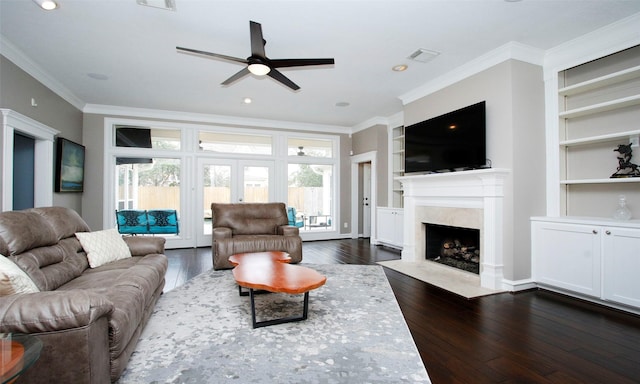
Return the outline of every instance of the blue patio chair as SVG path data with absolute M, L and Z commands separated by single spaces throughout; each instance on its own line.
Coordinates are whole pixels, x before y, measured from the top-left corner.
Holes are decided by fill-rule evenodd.
M 164 210 L 148 210 L 147 212 L 149 223 L 149 234 L 179 234 L 179 226 L 177 212 L 178 211 L 166 209 Z
M 288 207 L 287 209 L 288 221 L 289 221 L 288 225 L 293 226 L 300 228 L 304 227 L 304 219 L 301 220 L 303 221 L 297 221 L 297 213 L 295 208 L 293 207 Z
M 118 233 L 122 234 L 144 234 L 148 233 L 148 225 L 147 212 L 144 210 L 120 210 L 116 212 Z

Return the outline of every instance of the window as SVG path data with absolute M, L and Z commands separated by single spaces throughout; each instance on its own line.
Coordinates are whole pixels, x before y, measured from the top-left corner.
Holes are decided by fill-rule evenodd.
M 149 148 L 155 149 L 170 150 L 180 150 L 181 143 L 180 138 L 180 130 L 168 129 L 162 129 L 147 127 L 123 125 L 115 125 L 115 143 L 116 147 Z
M 117 187 L 116 191 L 117 209 L 173 209 L 180 210 L 180 191 L 181 169 L 180 160 L 171 158 L 149 158 L 147 163 L 125 163 L 127 158 L 117 158 L 116 172 L 117 176 Z
M 295 207 L 298 218 L 303 218 L 305 224 L 303 230 L 326 229 L 333 229 L 333 193 L 333 165 L 321 164 L 296 164 L 290 163 L 288 166 L 288 207 Z
M 199 132 L 199 144 L 200 150 L 221 153 L 246 154 L 261 155 L 272 155 L 272 136 L 248 134 L 236 134 L 221 132 Z
M 314 157 L 333 158 L 333 141 L 329 140 L 309 138 L 295 138 L 293 137 L 288 139 L 287 151 L 289 156 L 301 156 Z

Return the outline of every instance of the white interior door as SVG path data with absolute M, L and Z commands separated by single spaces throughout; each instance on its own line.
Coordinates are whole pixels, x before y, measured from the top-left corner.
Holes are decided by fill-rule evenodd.
M 269 202 L 274 193 L 273 189 L 274 165 L 273 161 L 260 161 L 201 159 L 198 162 L 197 180 L 198 198 L 196 202 L 196 211 L 197 247 L 210 246 L 212 233 L 211 218 L 211 203 L 240 203 Z
M 372 189 L 371 180 L 371 163 L 363 163 L 363 181 L 362 214 L 362 232 L 364 238 L 371 238 L 371 187 Z

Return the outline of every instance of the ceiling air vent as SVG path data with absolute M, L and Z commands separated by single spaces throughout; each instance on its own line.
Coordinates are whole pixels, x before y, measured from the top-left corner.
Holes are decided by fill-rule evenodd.
M 418 49 L 418 50 L 411 54 L 408 58 L 412 60 L 424 63 L 429 62 L 440 54 L 439 52 L 427 50 L 425 49 Z
M 137 0 L 137 3 L 141 5 L 153 7 L 167 10 L 176 11 L 176 7 L 175 0 Z

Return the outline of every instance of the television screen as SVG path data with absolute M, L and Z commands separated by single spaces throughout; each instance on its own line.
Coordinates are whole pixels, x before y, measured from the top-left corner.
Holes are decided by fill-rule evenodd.
M 117 126 L 115 138 L 116 138 L 116 146 L 119 147 L 152 148 L 151 129 L 145 128 L 129 127 L 121 126 Z
M 486 123 L 485 101 L 409 126 L 405 130 L 405 173 L 427 173 L 459 171 L 486 167 Z

